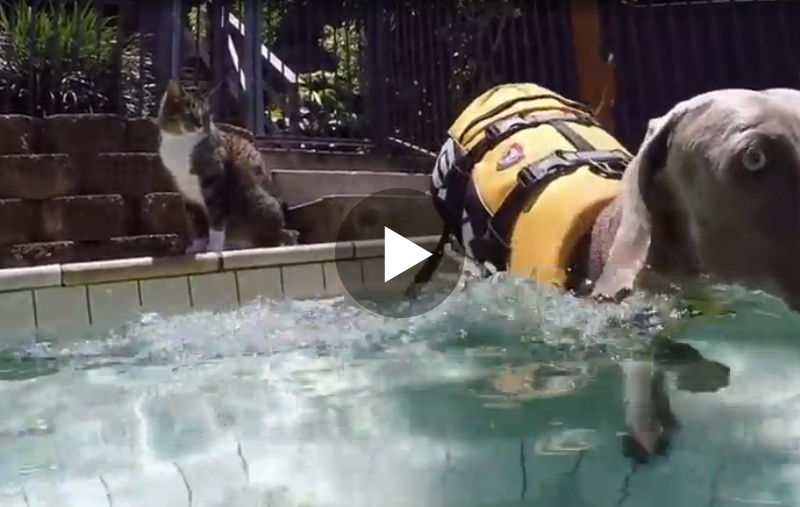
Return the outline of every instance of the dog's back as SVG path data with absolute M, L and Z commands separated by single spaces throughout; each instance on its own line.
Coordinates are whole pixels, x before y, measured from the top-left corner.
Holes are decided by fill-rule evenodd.
M 630 155 L 620 143 L 600 126 L 587 107 L 536 84 L 512 83 L 492 87 L 467 106 L 448 129 L 448 138 L 442 147 L 432 174 L 431 191 L 436 206 L 447 225 L 448 232 L 456 238 L 468 256 L 481 263 L 490 263 L 499 269 L 563 286 L 567 278 L 567 265 L 578 240 L 586 234 L 597 215 L 618 193 L 619 180 Z

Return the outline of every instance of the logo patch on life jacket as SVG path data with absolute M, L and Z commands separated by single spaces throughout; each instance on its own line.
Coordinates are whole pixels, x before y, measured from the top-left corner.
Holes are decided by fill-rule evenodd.
M 509 168 L 524 158 L 524 152 L 523 147 L 517 142 L 511 144 L 505 153 L 498 161 L 496 170 L 499 172 Z

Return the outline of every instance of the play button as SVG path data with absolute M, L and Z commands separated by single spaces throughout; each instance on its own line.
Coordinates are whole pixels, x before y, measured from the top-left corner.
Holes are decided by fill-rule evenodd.
M 419 246 L 388 228 L 384 226 L 384 281 L 385 283 L 430 257 L 432 253 Z
M 340 224 L 337 235 L 336 262 L 337 274 L 349 297 L 364 308 L 387 317 L 406 318 L 420 315 L 434 308 L 447 299 L 460 282 L 464 261 L 447 247 L 428 283 L 414 285 L 415 276 L 432 261 L 443 225 L 429 195 L 424 192 L 405 188 L 392 188 L 363 197 L 351 207 Z

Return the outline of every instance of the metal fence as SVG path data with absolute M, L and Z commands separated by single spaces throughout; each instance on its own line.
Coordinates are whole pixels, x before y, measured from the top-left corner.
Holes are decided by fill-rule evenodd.
M 696 94 L 720 88 L 737 87 L 759 88 L 778 87 L 800 87 L 800 32 L 794 23 L 800 18 L 800 2 L 793 0 L 699 0 L 668 1 L 641 0 L 635 1 L 600 3 L 600 20 L 604 30 L 603 54 L 613 55 L 616 90 L 614 108 L 615 134 L 632 149 L 639 145 L 648 119 L 664 113 L 675 103 Z
M 177 78 L 200 93 L 209 92 L 216 117 L 273 137 L 323 140 L 368 139 L 385 146 L 409 144 L 435 152 L 453 118 L 463 106 L 488 87 L 508 81 L 534 81 L 577 99 L 589 99 L 586 91 L 600 88 L 612 131 L 632 149 L 638 144 L 648 118 L 664 113 L 673 103 L 703 91 L 725 87 L 799 86 L 800 32 L 791 24 L 800 14 L 800 0 L 635 1 L 611 0 L 455 0 L 447 2 L 399 0 L 0 0 L 0 111 L 40 115 L 68 112 L 114 112 L 134 116 L 155 114 L 159 94 L 168 78 Z M 576 11 L 592 4 L 600 34 L 595 42 L 576 23 Z M 586 59 L 606 62 L 613 70 L 601 79 Z
M 366 0 L 203 0 L 0 0 L 0 110 L 5 113 L 19 113 L 39 116 L 62 113 L 118 113 L 132 116 L 155 115 L 159 97 L 168 79 L 179 78 L 188 90 L 209 96 L 217 119 L 246 126 L 257 133 L 325 138 L 364 138 L 369 132 L 363 103 L 365 78 L 365 21 L 368 17 Z
M 489 86 L 511 81 L 537 82 L 576 99 L 588 100 L 580 90 L 594 87 L 601 103 L 590 104 L 608 110 L 609 129 L 632 150 L 638 147 L 649 119 L 665 113 L 674 103 L 701 92 L 728 87 L 800 87 L 800 52 L 794 50 L 800 43 L 800 32 L 793 24 L 800 16 L 800 0 L 596 0 L 495 0 L 479 1 L 459 0 L 452 2 L 427 2 L 411 8 L 398 7 L 388 32 L 390 40 L 389 134 L 436 151 L 449 125 L 461 108 Z M 600 32 L 596 45 L 576 22 L 577 10 L 590 11 Z M 597 65 L 581 67 L 576 60 L 579 53 L 611 68 L 607 76 L 597 75 Z
M 432 150 L 437 149 L 450 123 L 464 105 L 490 86 L 508 81 L 534 81 L 572 96 L 577 95 L 577 83 L 570 31 L 569 2 L 561 0 L 459 0 L 451 2 L 394 2 L 384 18 L 381 33 L 387 39 L 386 55 L 388 74 L 385 84 L 387 135 Z

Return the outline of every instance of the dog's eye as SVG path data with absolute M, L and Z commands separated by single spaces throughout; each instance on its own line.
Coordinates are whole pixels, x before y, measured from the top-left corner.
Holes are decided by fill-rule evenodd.
M 767 158 L 764 152 L 759 148 L 752 146 L 746 149 L 742 154 L 742 162 L 744 167 L 751 172 L 756 172 L 762 170 L 766 166 Z

